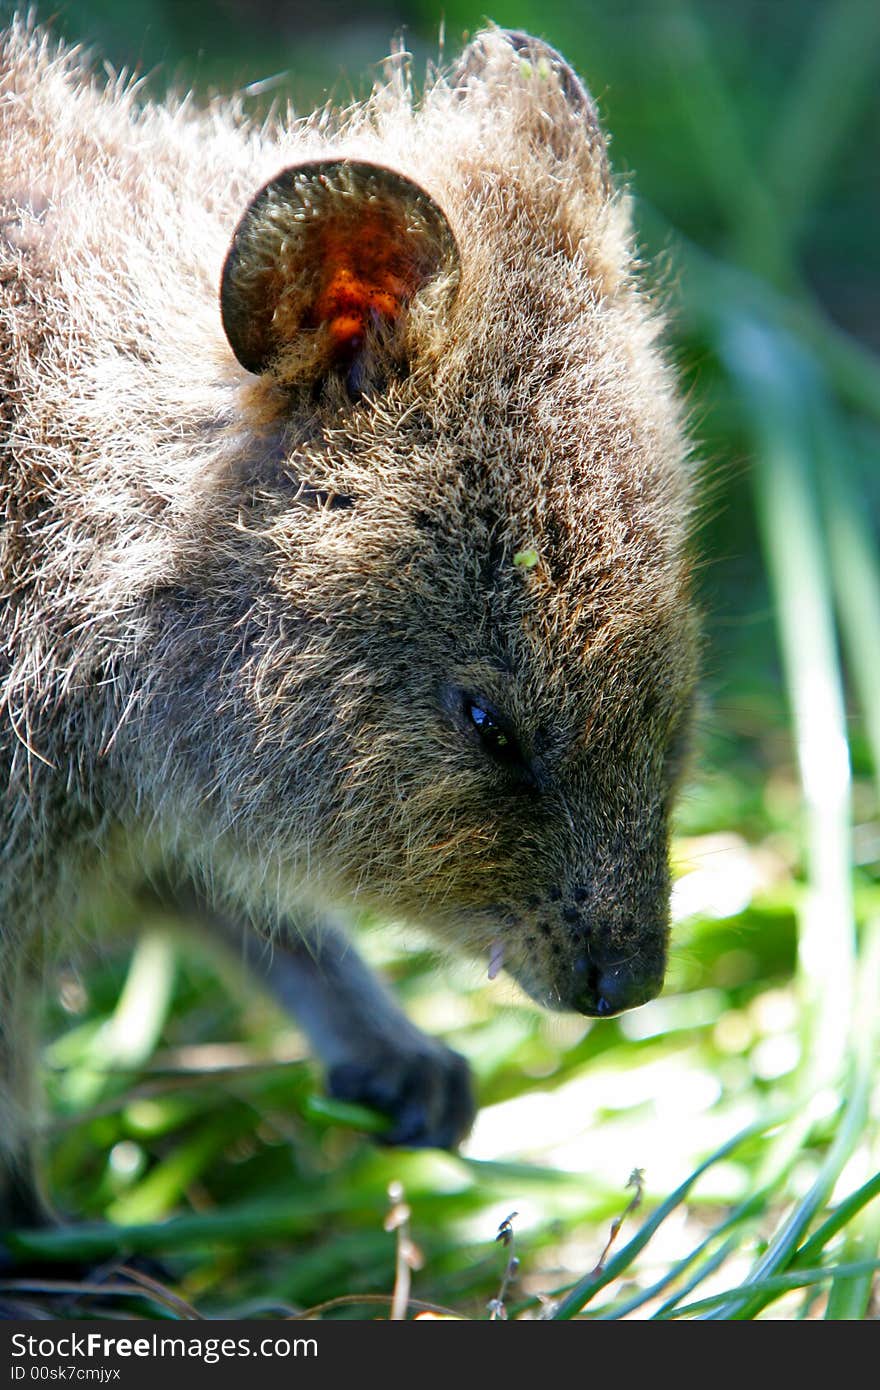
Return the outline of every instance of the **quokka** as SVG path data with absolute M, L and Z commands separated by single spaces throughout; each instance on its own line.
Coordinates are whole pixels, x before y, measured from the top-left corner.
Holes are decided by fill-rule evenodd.
M 253 126 L 233 104 L 145 103 L 124 83 L 97 81 L 83 61 L 26 22 L 15 22 L 0 47 L 0 490 L 2 497 L 0 644 L 0 1149 L 19 1194 L 29 1186 L 34 997 L 48 964 L 77 937 L 81 921 L 136 919 L 144 904 L 247 938 L 326 1066 L 329 1091 L 385 1111 L 392 1144 L 454 1146 L 472 1123 L 474 1104 L 465 1061 L 412 1026 L 345 939 L 344 920 L 360 910 L 421 922 L 441 942 L 506 968 L 541 1005 L 603 1017 L 645 1002 L 662 987 L 668 939 L 668 819 L 686 751 L 698 660 L 689 555 L 692 473 L 677 380 L 658 341 L 664 325 L 634 256 L 627 194 L 615 187 L 593 100 L 567 63 L 540 39 L 488 28 L 416 98 L 403 60 L 393 61 L 369 100 L 343 112 Z

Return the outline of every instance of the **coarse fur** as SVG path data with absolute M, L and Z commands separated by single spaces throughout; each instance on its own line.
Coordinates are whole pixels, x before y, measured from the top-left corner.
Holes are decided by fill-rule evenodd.
M 441 942 L 499 959 L 541 1003 L 597 1014 L 642 1001 L 661 985 L 667 945 L 667 821 L 685 747 L 695 676 L 695 627 L 689 591 L 690 466 L 675 378 L 658 344 L 663 318 L 640 282 L 626 193 L 613 188 L 593 106 L 571 70 L 546 45 L 490 28 L 416 100 L 405 60 L 394 61 L 368 101 L 345 111 L 251 125 L 233 103 L 145 102 L 128 82 L 97 81 L 84 57 L 17 21 L 0 47 L 0 491 L 3 513 L 0 631 L 0 1147 L 23 1152 L 28 1096 L 30 990 L 82 921 L 152 891 L 260 935 L 319 941 L 322 921 L 364 908 L 425 924 Z M 342 372 L 280 362 L 257 375 L 240 366 L 222 329 L 217 290 L 233 231 L 257 190 L 284 167 L 334 159 L 365 161 L 402 173 L 443 209 L 459 258 L 405 314 L 405 368 L 387 369 L 378 335 L 353 393 Z M 343 947 L 320 976 L 334 1027 L 313 1018 L 310 1031 L 343 1092 L 382 1102 L 381 1083 L 352 1073 L 371 1022 L 355 1017 L 366 974 L 333 980 Z M 467 1100 L 454 1121 L 402 1129 L 401 1142 L 455 1142 L 471 1117 Z M 499 760 L 473 721 L 488 709 L 513 752 Z M 410 1048 L 431 1046 L 400 1022 Z

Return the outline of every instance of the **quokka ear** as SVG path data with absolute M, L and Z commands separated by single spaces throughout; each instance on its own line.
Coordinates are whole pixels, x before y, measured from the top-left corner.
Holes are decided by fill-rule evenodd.
M 406 353 L 407 327 L 416 299 L 434 312 L 448 306 L 458 284 L 459 260 L 455 239 L 443 212 L 428 194 L 405 176 L 371 163 L 332 159 L 287 168 L 260 189 L 247 208 L 233 236 L 222 272 L 220 298 L 223 327 L 236 358 L 249 372 L 262 373 L 270 369 L 289 384 L 313 383 L 336 368 L 359 380 L 358 364 L 363 355 L 401 358 Z
M 595 104 L 587 88 L 563 56 L 547 43 L 522 31 L 491 28 L 478 33 L 459 58 L 447 78 L 449 85 L 460 90 L 463 96 L 475 88 L 488 89 L 500 105 L 516 91 L 523 91 L 533 97 L 533 109 L 540 125 L 537 129 L 548 148 L 557 158 L 566 158 L 585 150 L 596 179 L 598 190 L 605 198 L 612 193 L 612 185 L 606 143 Z

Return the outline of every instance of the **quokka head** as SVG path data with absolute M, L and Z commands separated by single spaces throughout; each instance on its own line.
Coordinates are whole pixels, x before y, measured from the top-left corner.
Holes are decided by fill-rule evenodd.
M 436 79 L 418 107 L 392 85 L 368 119 L 263 185 L 241 217 L 222 273 L 221 306 L 244 422 L 242 465 L 259 518 L 246 518 L 251 558 L 268 575 L 232 699 L 250 733 L 243 767 L 225 779 L 240 788 L 239 820 L 258 841 L 302 857 L 302 839 L 322 895 L 418 919 L 445 937 L 504 964 L 542 1004 L 603 1016 L 646 1001 L 662 986 L 668 929 L 668 819 L 687 744 L 696 673 L 696 629 L 688 583 L 689 466 L 675 379 L 656 342 L 661 322 L 636 273 L 626 194 L 614 188 L 594 103 L 556 51 L 529 37 L 490 29 L 476 38 L 450 75 Z

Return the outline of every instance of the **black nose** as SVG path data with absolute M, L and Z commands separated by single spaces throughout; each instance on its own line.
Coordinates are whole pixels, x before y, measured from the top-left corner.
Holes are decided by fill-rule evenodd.
M 583 955 L 573 965 L 573 986 L 570 1002 L 572 1008 L 583 1014 L 594 1017 L 610 1017 L 646 1003 L 660 992 L 663 984 L 663 971 L 647 967 L 638 961 L 597 961 Z

